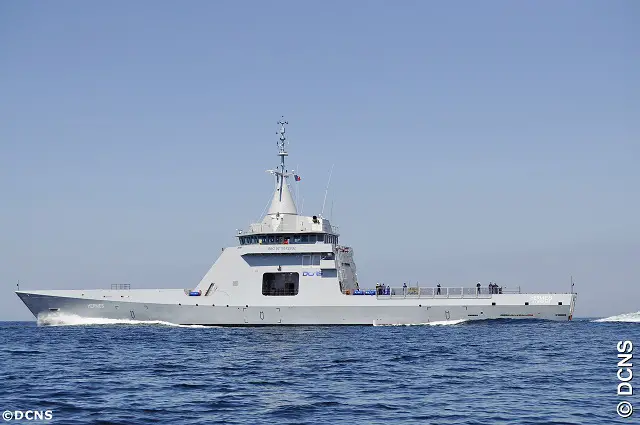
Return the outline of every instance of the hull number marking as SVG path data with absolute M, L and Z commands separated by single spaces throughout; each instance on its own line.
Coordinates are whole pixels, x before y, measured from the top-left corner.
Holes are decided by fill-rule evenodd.
M 531 298 L 531 302 L 535 304 L 550 304 L 553 298 L 551 295 L 533 295 Z

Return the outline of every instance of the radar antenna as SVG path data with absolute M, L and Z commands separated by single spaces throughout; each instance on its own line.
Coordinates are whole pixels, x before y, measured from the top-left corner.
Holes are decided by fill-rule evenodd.
M 286 170 L 285 169 L 285 158 L 288 154 L 285 149 L 286 141 L 286 134 L 285 136 L 286 130 L 285 125 L 288 125 L 288 121 L 284 121 L 284 117 L 282 116 L 281 120 L 276 123 L 280 125 L 280 130 L 275 134 L 279 134 L 279 139 L 278 143 L 279 151 L 278 155 L 281 157 L 281 173 L 284 174 Z

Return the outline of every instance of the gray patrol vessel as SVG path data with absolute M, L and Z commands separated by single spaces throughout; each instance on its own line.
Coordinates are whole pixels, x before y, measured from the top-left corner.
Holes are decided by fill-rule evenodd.
M 269 325 L 395 325 L 456 323 L 461 321 L 504 318 L 523 319 L 571 320 L 576 299 L 573 289 L 570 293 L 526 293 L 517 288 L 506 288 L 476 284 L 469 287 L 453 286 L 448 287 L 408 285 L 389 286 L 374 284 L 363 285 L 357 278 L 353 249 L 341 244 L 338 230 L 322 215 L 307 216 L 299 215 L 287 181 L 292 177 L 297 181 L 299 177 L 285 168 L 286 148 L 285 121 L 279 123 L 279 168 L 267 171 L 275 177 L 275 189 L 269 210 L 262 220 L 237 233 L 238 245 L 223 249 L 221 254 L 196 287 L 184 289 L 132 289 L 127 285 L 112 285 L 111 289 L 15 291 L 38 320 L 51 316 L 68 315 L 90 318 L 170 322 L 175 324 L 244 326 Z

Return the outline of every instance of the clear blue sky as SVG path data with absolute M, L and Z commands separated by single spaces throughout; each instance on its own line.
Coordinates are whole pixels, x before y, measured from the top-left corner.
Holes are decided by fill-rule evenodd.
M 600 316 L 640 310 L 640 3 L 636 1 L 430 1 L 274 2 L 244 1 L 0 2 L 0 319 L 31 319 L 30 313 L 12 292 L 19 278 L 23 289 L 108 288 L 111 283 L 129 283 L 138 288 L 195 286 L 224 247 L 234 243 L 235 230 L 258 218 L 274 187 L 265 169 L 276 166 L 276 122 L 283 113 L 290 122 L 290 161 L 299 168 L 305 214 L 320 211 L 329 168 L 335 164 L 327 211 L 333 203 L 333 222 L 341 227 L 341 242 L 354 247 L 361 285 L 409 280 L 422 284 L 467 285 L 492 280 L 537 291 L 567 291 L 572 273 L 579 293 L 577 315 Z

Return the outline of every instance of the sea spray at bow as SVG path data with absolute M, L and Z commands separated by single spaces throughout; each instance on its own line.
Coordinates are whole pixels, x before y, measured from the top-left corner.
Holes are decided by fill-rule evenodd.
M 155 325 L 190 328 L 206 328 L 210 326 L 194 325 L 183 325 L 162 321 L 145 321 L 129 319 L 96 318 L 94 317 L 82 317 L 74 314 L 54 313 L 47 314 L 39 314 L 37 322 L 38 326 L 80 326 L 103 325 Z

